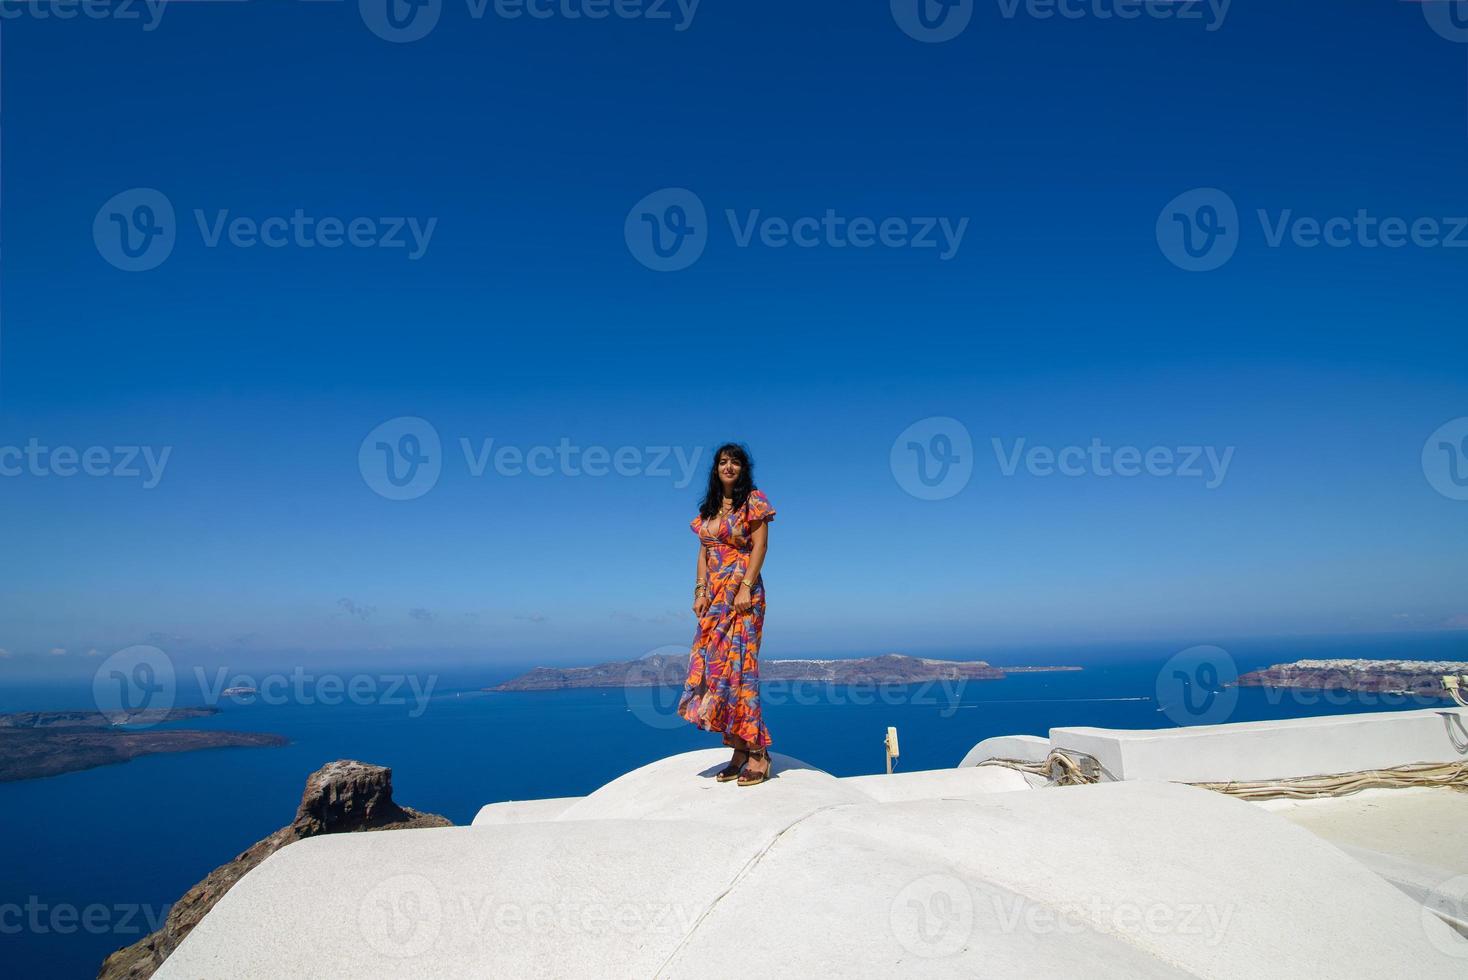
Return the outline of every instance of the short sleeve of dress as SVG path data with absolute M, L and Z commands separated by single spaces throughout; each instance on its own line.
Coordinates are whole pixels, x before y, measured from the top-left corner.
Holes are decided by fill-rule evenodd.
M 763 521 L 773 521 L 776 515 L 775 510 L 764 493 L 758 490 L 753 490 L 745 502 L 745 518 L 747 523 L 752 526 Z

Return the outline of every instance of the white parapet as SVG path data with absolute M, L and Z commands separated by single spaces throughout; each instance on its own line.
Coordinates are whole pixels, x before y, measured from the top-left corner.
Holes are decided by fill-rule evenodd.
M 993 759 L 1001 759 L 1035 763 L 1041 762 L 1049 755 L 1050 743 L 1048 739 L 1039 736 L 1025 735 L 993 737 L 982 741 L 974 746 L 959 764 L 959 768 L 972 767 L 983 761 Z
M 1201 789 L 1147 782 L 1025 792 L 1007 773 L 986 770 L 840 780 L 788 757 L 776 756 L 775 779 L 751 789 L 713 781 L 728 753 L 712 749 L 664 759 L 620 778 L 565 808 L 543 807 L 541 819 L 456 828 L 322 836 L 289 845 L 268 858 L 226 894 L 157 972 L 159 980 L 302 977 L 561 978 L 754 976 L 1102 978 L 1411 976 L 1461 978 L 1468 944 L 1419 904 L 1323 839 L 1259 807 Z
M 1422 763 L 1460 762 L 1468 759 L 1468 709 L 1435 708 L 1416 711 L 1386 712 L 1150 730 L 1117 730 L 1083 727 L 1051 729 L 1047 748 L 1089 754 L 1102 765 L 1103 779 L 1193 782 L 1259 781 L 1359 771 Z M 1039 740 L 1032 736 L 985 740 L 974 747 L 960 765 L 971 766 L 990 758 L 1024 758 L 1014 753 L 1026 747 L 1039 755 Z

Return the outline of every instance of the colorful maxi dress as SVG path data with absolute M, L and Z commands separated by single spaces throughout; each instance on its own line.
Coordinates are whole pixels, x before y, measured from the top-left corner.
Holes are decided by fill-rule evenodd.
M 708 522 L 697 516 L 690 525 L 705 547 L 710 605 L 699 622 L 690 657 L 689 671 L 678 709 L 679 716 L 705 730 L 723 732 L 725 745 L 731 745 L 731 735 L 761 748 L 772 743 L 763 721 L 759 693 L 758 656 L 766 604 L 762 578 L 751 586 L 752 608 L 741 616 L 733 605 L 748 565 L 755 527 L 762 521 L 773 521 L 776 512 L 762 492 L 754 490 L 742 507 L 721 518 Z

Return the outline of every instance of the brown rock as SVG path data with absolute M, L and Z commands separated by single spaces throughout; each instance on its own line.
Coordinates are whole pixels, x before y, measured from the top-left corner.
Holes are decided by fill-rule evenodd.
M 99 980 L 141 980 L 148 979 L 202 918 L 235 883 L 274 852 L 295 841 L 323 834 L 452 826 L 448 819 L 399 806 L 392 798 L 391 769 L 346 759 L 329 763 L 309 776 L 294 821 L 254 845 L 231 861 L 214 870 L 173 905 L 162 928 L 134 944 L 111 954 L 100 967 Z

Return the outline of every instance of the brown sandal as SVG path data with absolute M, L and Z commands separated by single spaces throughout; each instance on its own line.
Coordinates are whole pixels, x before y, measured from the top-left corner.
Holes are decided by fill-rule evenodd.
M 734 754 L 735 758 L 741 754 L 745 755 L 745 760 L 738 762 L 733 761 L 716 775 L 716 780 L 721 783 L 737 779 L 741 774 L 744 764 L 750 756 L 748 750 L 736 748 Z
M 772 768 L 772 762 L 767 749 L 762 749 L 755 753 L 750 754 L 750 759 L 765 761 L 765 768 L 763 772 L 751 772 L 747 771 L 740 774 L 738 781 L 738 786 L 751 786 L 760 784 L 769 778 Z

